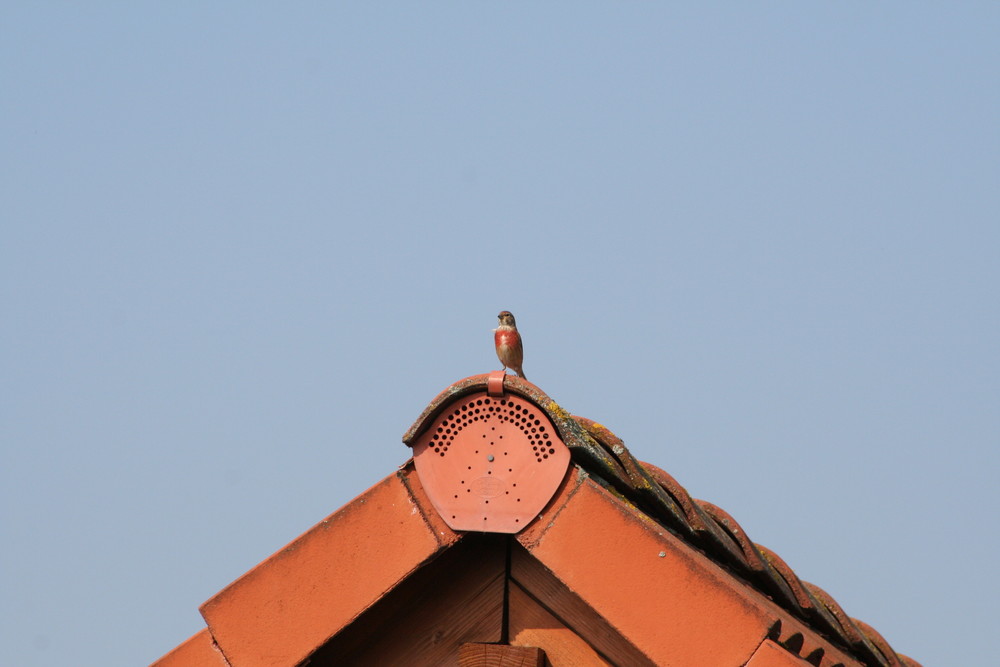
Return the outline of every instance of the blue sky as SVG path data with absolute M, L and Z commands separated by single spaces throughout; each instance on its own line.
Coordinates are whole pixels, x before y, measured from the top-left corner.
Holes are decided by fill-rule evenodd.
M 585 2 L 526 5 L 364 3 L 335 9 L 323 4 L 8 3 L 0 11 L 0 206 L 3 222 L 0 250 L 0 406 L 0 664 L 98 667 L 148 664 L 203 626 L 196 607 L 225 585 L 407 460 L 400 436 L 437 392 L 463 377 L 497 368 L 490 332 L 501 309 L 514 311 L 525 340 L 526 375 L 565 408 L 611 427 L 639 458 L 662 466 L 692 493 L 727 509 L 749 534 L 924 665 L 985 664 L 996 625 L 1000 443 L 1000 268 L 1000 6 L 994 3 L 732 3 L 628 6 Z

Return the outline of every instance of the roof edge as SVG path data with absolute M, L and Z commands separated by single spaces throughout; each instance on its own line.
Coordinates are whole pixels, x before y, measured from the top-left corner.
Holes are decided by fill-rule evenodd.
M 231 667 L 231 663 L 227 660 L 216 644 L 211 634 L 206 627 L 199 631 L 154 662 L 150 667 Z

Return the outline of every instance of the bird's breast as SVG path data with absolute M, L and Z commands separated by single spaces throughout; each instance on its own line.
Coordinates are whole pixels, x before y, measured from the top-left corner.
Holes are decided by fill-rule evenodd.
M 498 328 L 495 332 L 495 344 L 499 347 L 512 347 L 518 343 L 518 336 L 517 332 L 511 329 Z

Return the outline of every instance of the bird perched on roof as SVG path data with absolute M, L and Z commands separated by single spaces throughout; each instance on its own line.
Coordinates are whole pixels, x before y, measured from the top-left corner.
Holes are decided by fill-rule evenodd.
M 522 369 L 523 355 L 523 349 L 521 337 L 516 327 L 515 318 L 511 312 L 504 310 L 498 314 L 499 326 L 494 331 L 494 339 L 497 356 L 503 365 L 505 371 L 508 367 L 515 372 L 521 379 L 526 379 Z

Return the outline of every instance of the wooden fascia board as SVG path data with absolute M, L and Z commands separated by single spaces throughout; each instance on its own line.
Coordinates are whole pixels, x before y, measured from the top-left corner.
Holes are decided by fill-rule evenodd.
M 548 663 L 546 654 L 541 648 L 492 644 L 468 643 L 461 646 L 458 658 L 458 667 L 543 667 Z M 592 664 L 579 662 L 574 664 Z

